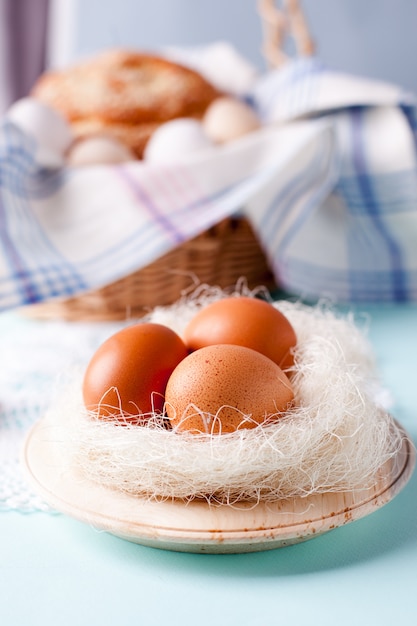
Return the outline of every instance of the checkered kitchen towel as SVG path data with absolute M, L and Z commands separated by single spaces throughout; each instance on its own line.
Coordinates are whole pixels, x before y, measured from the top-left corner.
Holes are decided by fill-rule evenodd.
M 37 159 L 38 149 L 33 139 L 5 117 L 0 127 L 0 309 L 8 309 L 58 296 L 67 296 L 102 286 L 140 268 L 228 216 L 242 210 L 252 222 L 280 286 L 290 292 L 307 298 L 328 297 L 340 302 L 417 300 L 417 230 L 416 101 L 397 87 L 328 71 L 315 58 L 294 61 L 285 68 L 256 78 L 246 96 L 266 123 L 262 130 L 226 146 L 163 166 L 141 162 L 113 166 L 43 169 Z
M 417 301 L 417 189 L 416 148 L 417 112 L 415 95 L 403 93 L 397 86 L 336 73 L 325 69 L 317 59 L 308 59 L 289 66 L 286 70 L 268 75 L 255 86 L 254 97 L 264 121 L 286 123 L 296 119 L 325 120 L 332 124 L 334 134 L 333 161 L 337 161 L 337 178 L 331 191 L 322 202 L 309 193 L 307 202 L 297 203 L 297 189 L 308 184 L 303 174 L 271 198 L 268 206 L 258 204 L 253 215 L 263 244 L 268 251 L 276 273 L 283 285 L 291 291 L 315 297 L 326 295 L 345 302 Z

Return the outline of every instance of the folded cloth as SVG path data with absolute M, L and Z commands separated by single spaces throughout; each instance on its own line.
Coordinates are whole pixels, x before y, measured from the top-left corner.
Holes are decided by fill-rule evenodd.
M 246 97 L 258 111 L 265 124 L 261 130 L 213 151 L 202 152 L 167 165 L 133 162 L 116 166 L 45 169 L 38 163 L 36 141 L 5 117 L 0 128 L 0 310 L 58 297 L 65 297 L 101 287 L 143 267 L 184 242 L 241 210 L 252 223 L 280 287 L 305 298 L 329 297 L 338 302 L 417 300 L 417 181 L 415 136 L 416 100 L 395 86 L 327 71 L 315 58 L 290 62 L 287 67 L 256 78 Z
M 299 61 L 283 71 L 272 73 L 260 80 L 254 89 L 253 98 L 265 123 L 286 123 L 299 119 L 327 119 L 334 129 L 334 159 L 338 159 L 338 174 L 336 184 L 324 201 L 319 203 L 309 193 L 309 202 L 300 207 L 293 200 L 294 186 L 271 199 L 268 211 L 255 206 L 252 213 L 262 242 L 268 252 L 279 280 L 290 291 L 313 297 L 328 296 L 341 302 L 417 300 L 417 193 L 416 138 L 417 119 L 416 98 L 393 85 L 337 73 L 325 69 L 318 60 L 313 58 Z M 287 225 L 281 225 L 287 214 Z
M 17 127 L 6 121 L 2 126 L 0 139 L 2 166 L 1 206 L 0 301 L 2 308 L 19 306 L 58 296 L 67 296 L 105 285 L 147 265 L 167 252 L 233 214 L 269 183 L 278 187 L 308 171 L 312 187 L 317 187 L 317 194 L 325 197 L 333 185 L 334 167 L 331 162 L 333 135 L 331 127 L 321 121 L 311 124 L 301 123 L 282 128 L 266 128 L 235 143 L 185 161 L 165 166 L 134 162 L 125 165 L 87 167 L 77 169 L 39 170 L 33 156 L 33 145 Z

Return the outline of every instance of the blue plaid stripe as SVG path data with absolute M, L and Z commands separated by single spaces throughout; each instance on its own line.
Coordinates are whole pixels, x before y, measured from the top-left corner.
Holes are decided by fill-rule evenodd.
M 272 72 L 260 81 L 250 96 L 250 100 L 256 107 L 261 119 L 269 121 L 277 103 L 283 100 L 288 117 L 296 117 L 305 113 L 315 103 L 319 78 L 324 69 L 324 64 L 317 58 L 311 57 L 303 58 L 283 69 Z
M 373 107 L 383 103 L 381 94 L 387 93 L 387 107 L 397 107 L 407 121 L 411 139 L 417 140 L 417 108 L 411 98 L 397 99 L 397 91 L 377 88 L 373 106 L 371 86 L 367 83 L 362 95 L 363 81 L 343 83 L 343 77 L 326 71 L 318 59 L 303 59 L 261 79 L 248 98 L 256 103 L 266 120 L 275 111 L 287 121 L 302 115 L 310 115 L 309 129 L 319 122 L 316 117 L 325 117 L 334 127 L 333 159 L 328 160 L 328 147 L 321 137 L 315 141 L 316 153 L 310 160 L 286 144 L 286 162 L 280 158 L 278 144 L 276 163 L 270 149 L 261 142 L 250 155 L 252 169 L 248 168 L 248 154 L 232 163 L 232 170 L 243 162 L 246 174 L 238 177 L 235 172 L 220 186 L 209 170 L 206 175 L 191 164 L 182 180 L 175 181 L 175 164 L 170 179 L 163 178 L 163 189 L 158 190 L 158 176 L 147 180 L 143 169 L 106 168 L 101 176 L 64 169 L 53 171 L 39 169 L 36 160 L 36 144 L 12 124 L 0 124 L 0 305 L 4 308 L 38 301 L 57 296 L 68 296 L 109 283 L 151 262 L 185 240 L 205 230 L 222 219 L 246 208 L 281 284 L 289 290 L 314 296 L 329 295 L 343 301 L 401 301 L 417 298 L 417 246 L 413 242 L 413 233 L 417 234 L 417 159 L 400 118 L 394 116 L 402 134 L 399 139 L 381 124 L 382 115 L 368 116 Z M 363 105 L 334 108 L 326 105 L 326 89 L 331 89 L 334 75 L 339 90 L 344 84 L 358 89 L 358 100 Z M 60 235 L 54 214 L 64 202 L 86 202 L 86 218 L 78 211 L 75 225 L 70 211 L 59 216 L 61 228 L 70 227 L 74 243 L 73 251 Z M 126 205 L 124 220 L 133 215 L 134 224 L 130 230 L 117 224 L 118 193 Z M 401 168 L 397 162 L 389 170 L 390 142 L 401 151 Z M 115 210 L 116 234 L 113 238 L 107 214 L 100 232 L 103 210 Z M 383 135 L 381 159 L 369 142 L 375 140 L 378 122 Z M 82 255 L 74 254 L 77 223 L 83 232 Z M 343 103 L 343 93 L 332 93 L 327 103 Z M 89 247 L 88 235 L 97 233 L 98 245 Z M 326 234 L 334 237 L 328 250 L 324 245 Z M 261 172 L 254 161 L 258 157 L 266 164 Z M 106 186 L 95 195 L 94 188 L 101 180 Z M 181 191 L 189 178 L 193 192 Z M 352 91 L 345 95 L 351 106 Z M 106 197 L 107 181 L 111 193 Z
M 417 146 L 417 110 L 415 104 L 412 104 L 399 102 L 399 107 L 403 112 L 407 120 L 410 127 L 411 132 L 412 132 L 415 143 Z
M 330 193 L 338 167 L 337 159 L 334 159 L 331 167 L 327 164 L 325 151 L 322 154 L 318 154 L 314 162 L 306 173 L 305 177 L 302 177 L 298 186 L 294 185 L 292 201 L 288 203 L 283 213 L 290 214 L 294 201 L 302 199 L 302 204 L 297 214 L 297 217 L 291 221 L 291 225 L 286 231 L 278 245 L 273 252 L 273 257 L 285 258 L 293 240 L 304 226 L 311 214 L 325 197 Z M 278 231 L 278 225 L 277 222 L 271 230 L 271 232 Z M 280 211 L 284 210 L 281 204 Z
M 372 174 L 372 182 L 373 192 L 378 201 L 378 210 L 381 215 L 393 216 L 415 211 L 417 204 L 417 179 L 415 170 L 410 169 L 409 171 L 389 172 L 382 174 Z M 355 176 L 341 176 L 337 183 L 336 190 L 339 195 L 343 197 L 346 206 L 350 214 L 359 216 L 363 214 L 363 194 L 359 179 Z
M 115 276 L 119 271 L 121 276 L 136 269 L 137 250 L 141 250 L 141 258 L 144 265 L 152 262 L 167 251 L 166 243 L 161 242 L 159 246 L 155 244 L 160 226 L 157 222 L 149 220 L 146 225 L 132 232 L 129 237 L 124 239 L 123 244 L 111 245 L 104 252 L 93 256 L 78 265 L 84 276 L 94 276 L 96 280 L 108 279 L 110 265 Z M 197 200 L 173 210 L 171 216 L 172 225 L 178 224 L 178 228 L 182 227 L 182 241 L 187 239 L 184 229 L 184 225 L 192 212 L 199 211 L 201 216 L 203 211 L 207 217 L 205 222 L 209 227 L 218 222 L 214 216 L 218 213 L 222 217 L 234 213 L 243 206 L 248 197 L 256 193 L 263 183 L 265 176 L 269 179 L 270 173 L 262 173 L 246 179 L 239 184 L 228 187 L 216 193 L 204 195 Z M 203 224 L 200 231 L 206 230 Z
M 407 278 L 401 246 L 385 222 L 381 213 L 378 198 L 375 192 L 372 173 L 369 169 L 366 157 L 366 149 L 363 136 L 364 110 L 359 108 L 351 110 L 352 130 L 352 161 L 355 168 L 358 184 L 358 188 L 362 196 L 362 210 L 367 216 L 375 234 L 383 244 L 389 257 L 393 299 L 400 302 L 407 300 Z M 355 242 L 355 232 L 350 232 L 349 247 L 351 251 L 350 260 L 350 266 L 354 271 L 357 266 L 366 267 L 366 259 L 360 258 L 358 248 Z M 356 280 L 357 272 L 351 271 L 351 298 L 356 301 Z
M 48 298 L 70 294 L 85 288 L 85 284 L 78 272 L 52 245 L 36 218 L 31 205 L 33 199 L 32 190 L 34 186 L 38 189 L 37 196 L 48 198 L 57 187 L 59 176 L 48 176 L 37 168 L 34 157 L 35 143 L 11 124 L 5 123 L 0 128 L 0 229 L 1 253 L 8 268 L 8 277 L 0 282 L 2 289 L 2 306 L 15 306 L 37 302 Z
M 327 297 L 342 302 L 372 303 L 393 302 L 392 273 L 381 269 L 366 270 L 334 269 L 309 261 L 305 261 L 295 258 L 289 258 L 286 263 L 279 263 L 276 268 L 279 273 L 282 287 L 290 293 L 297 294 L 306 299 L 316 300 L 318 293 L 322 297 Z M 409 289 L 407 293 L 408 301 L 415 301 L 417 297 L 417 270 L 411 270 L 409 274 Z M 351 288 L 353 281 L 355 285 L 355 300 L 352 299 Z

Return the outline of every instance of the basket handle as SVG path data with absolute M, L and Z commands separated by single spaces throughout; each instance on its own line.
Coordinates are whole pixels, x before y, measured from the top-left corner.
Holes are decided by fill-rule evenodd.
M 297 54 L 301 56 L 310 56 L 314 55 L 316 47 L 312 37 L 303 11 L 298 0 L 281 0 L 280 8 L 277 7 L 275 0 L 258 0 L 258 11 L 260 16 L 263 29 L 263 39 L 262 52 L 265 59 L 271 68 L 275 68 L 280 67 L 290 60 L 290 56 L 284 52 L 284 45 L 287 37 L 291 37 L 294 41 Z

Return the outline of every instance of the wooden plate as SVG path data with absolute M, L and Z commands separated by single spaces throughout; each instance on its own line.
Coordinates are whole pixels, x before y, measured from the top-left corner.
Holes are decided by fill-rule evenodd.
M 23 453 L 23 460 L 33 487 L 49 505 L 59 511 L 99 529 L 136 543 L 169 550 L 202 553 L 237 553 L 267 550 L 302 542 L 370 514 L 393 499 L 409 480 L 415 465 L 415 448 L 405 432 L 401 450 L 381 469 L 372 488 L 346 493 L 330 493 L 254 505 L 244 504 L 235 507 L 211 505 L 204 501 L 182 502 L 153 502 L 106 488 L 87 480 L 75 467 L 65 467 L 57 446 L 47 436 L 40 420 L 27 437 Z

